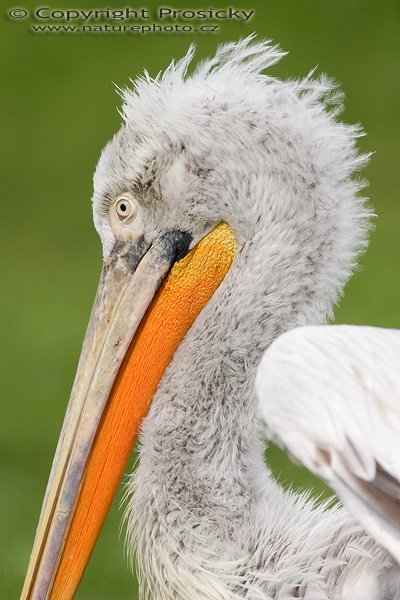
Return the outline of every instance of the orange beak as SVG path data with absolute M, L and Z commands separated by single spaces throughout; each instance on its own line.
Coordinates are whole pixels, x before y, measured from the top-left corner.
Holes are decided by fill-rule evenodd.
M 223 279 L 230 267 L 235 253 L 234 235 L 227 224 L 221 223 L 181 260 L 174 262 L 183 235 L 172 231 L 151 247 L 134 268 L 126 248 L 115 250 L 103 270 L 67 411 L 55 456 L 44 501 L 21 600 L 69 600 L 73 598 L 122 477 L 140 428 L 162 376 L 181 340 Z

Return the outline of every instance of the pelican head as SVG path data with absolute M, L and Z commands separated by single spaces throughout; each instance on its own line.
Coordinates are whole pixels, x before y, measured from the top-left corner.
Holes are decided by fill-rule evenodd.
M 229 598 L 218 594 L 223 567 L 206 567 L 223 555 L 226 562 L 236 559 L 228 548 L 234 522 L 236 535 L 244 536 L 243 515 L 261 493 L 261 482 L 255 483 L 254 474 L 263 470 L 263 456 L 254 409 L 254 372 L 263 351 L 278 334 L 297 325 L 321 323 L 330 313 L 363 245 L 368 212 L 357 194 L 362 185 L 351 176 L 367 160 L 354 149 L 360 130 L 337 121 L 341 98 L 327 78 L 281 81 L 261 73 L 284 55 L 278 47 L 251 38 L 221 46 L 214 57 L 198 65 L 191 75 L 187 74 L 194 48 L 153 80 L 147 75 L 136 80 L 133 89 L 121 89 L 123 126 L 103 150 L 94 177 L 93 211 L 95 225 L 102 241 L 104 266 L 50 478 L 22 598 L 39 600 L 72 598 L 124 470 L 138 431 L 142 427 L 141 465 L 129 488 L 135 494 L 128 507 L 128 545 L 136 548 L 150 598 Z M 207 596 L 196 577 L 196 563 L 212 573 Z M 192 567 L 186 581 L 180 561 Z

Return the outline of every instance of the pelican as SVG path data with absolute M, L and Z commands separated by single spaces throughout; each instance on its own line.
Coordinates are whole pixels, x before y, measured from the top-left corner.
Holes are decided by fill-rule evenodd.
M 296 327 L 321 325 L 326 321 L 365 245 L 370 213 L 359 193 L 364 184 L 353 176 L 368 160 L 355 148 L 361 129 L 338 121 L 342 96 L 325 76 L 285 82 L 262 73 L 284 55 L 278 47 L 251 37 L 221 46 L 215 55 L 188 73 L 195 49 L 153 79 L 147 73 L 135 81 L 133 89 L 121 89 L 123 125 L 102 152 L 94 177 L 93 220 L 102 241 L 104 264 L 41 513 L 21 599 L 26 600 L 71 600 L 76 591 L 140 429 L 140 465 L 128 482 L 126 520 L 128 556 L 136 556 L 142 600 L 290 600 L 393 600 L 398 597 L 399 571 L 392 554 L 344 508 L 315 503 L 306 495 L 283 490 L 264 463 L 264 436 L 268 431 L 270 400 L 265 398 L 269 377 L 260 379 L 260 401 L 255 392 L 256 371 L 264 352 L 277 337 Z M 291 447 L 280 428 L 277 436 L 293 455 L 302 457 L 301 449 Z M 308 432 L 298 438 L 302 445 Z

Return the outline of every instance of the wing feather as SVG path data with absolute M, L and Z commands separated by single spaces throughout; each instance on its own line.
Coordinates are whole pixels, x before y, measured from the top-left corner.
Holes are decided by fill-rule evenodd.
M 266 352 L 259 367 L 256 384 L 260 415 L 267 437 L 289 452 L 291 456 L 327 482 L 338 494 L 346 506 L 380 544 L 386 548 L 400 564 L 400 332 L 396 330 L 341 325 L 337 326 L 304 327 L 289 331 L 275 341 Z

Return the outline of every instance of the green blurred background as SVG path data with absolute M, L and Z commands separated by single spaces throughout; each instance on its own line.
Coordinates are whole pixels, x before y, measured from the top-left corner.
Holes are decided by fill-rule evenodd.
M 1 312 L 2 318 L 0 436 L 0 599 L 18 598 L 32 543 L 38 515 L 100 268 L 100 245 L 92 225 L 90 201 L 92 186 L 91 176 L 102 146 L 119 127 L 120 118 L 115 107 L 120 103 L 111 82 L 123 85 L 146 67 L 153 75 L 187 50 L 189 42 L 196 40 L 200 58 L 215 51 L 218 42 L 235 39 L 254 31 L 275 41 L 291 53 L 271 71 L 281 77 L 305 75 L 315 65 L 341 82 L 347 98 L 344 118 L 350 122 L 361 121 L 369 135 L 360 141 L 361 148 L 377 151 L 365 173 L 370 181 L 369 195 L 378 217 L 369 250 L 346 291 L 345 297 L 336 313 L 336 321 L 392 327 L 399 327 L 400 280 L 397 272 L 400 253 L 399 220 L 399 111 L 400 101 L 399 46 L 400 5 L 398 1 L 336 0 L 258 1 L 236 4 L 236 8 L 256 9 L 256 17 L 247 24 L 224 22 L 218 34 L 34 34 L 29 31 L 30 19 L 10 21 L 4 4 L 0 45 L 3 130 L 2 137 L 1 266 Z M 136 583 L 126 568 L 118 505 L 121 493 L 107 522 L 77 597 L 82 600 L 119 600 L 136 598 Z M 274 469 L 284 483 L 302 487 L 314 484 L 317 493 L 324 489 L 275 449 L 270 454 Z M 209 8 L 206 3 L 175 1 L 174 8 Z M 101 3 L 81 0 L 73 8 L 105 8 Z M 19 6 L 31 9 L 38 4 L 22 0 Z M 52 8 L 67 8 L 69 3 L 59 0 Z M 122 4 L 109 1 L 107 7 L 120 8 Z M 158 5 L 150 1 L 141 5 L 151 9 Z M 214 7 L 223 8 L 230 5 L 219 1 Z

